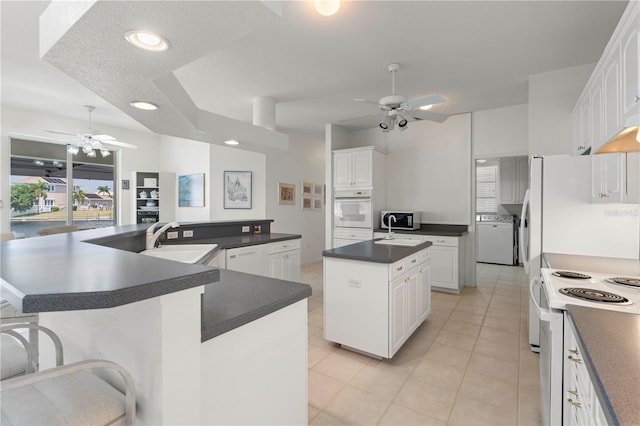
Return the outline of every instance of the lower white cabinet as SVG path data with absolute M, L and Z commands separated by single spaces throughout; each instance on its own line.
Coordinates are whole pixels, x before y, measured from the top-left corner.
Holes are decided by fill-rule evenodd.
M 298 281 L 300 273 L 300 249 L 279 253 L 269 255 L 269 265 L 270 277 L 280 279 L 292 281 Z
M 464 237 L 457 237 L 419 234 L 401 234 L 396 234 L 397 238 L 425 241 L 429 241 L 433 244 L 430 248 L 431 256 L 431 285 L 433 289 L 447 292 L 451 292 L 459 294 L 464 284 L 464 245 L 460 241 L 464 241 Z M 381 232 L 375 232 L 373 238 L 383 238 L 388 234 Z M 460 249 L 461 244 L 463 248 Z
M 301 265 L 300 244 L 300 239 L 262 244 L 231 249 L 227 249 L 223 259 L 224 263 L 219 259 L 215 259 L 209 265 L 247 273 L 291 281 L 299 281 Z
M 371 240 L 373 237 L 373 233 L 370 229 L 348 228 L 334 228 L 333 235 L 333 248 L 336 248 L 364 241 Z
M 573 328 L 567 314 L 565 312 L 564 323 L 564 342 L 563 413 L 563 424 L 568 426 L 577 425 L 581 426 L 592 425 L 608 425 L 607 421 L 601 404 L 593 387 L 592 381 L 584 361 L 584 357 L 578 345 Z
M 430 311 L 430 247 L 408 256 L 392 264 L 388 264 L 327 257 L 324 258 L 324 295 L 325 339 L 377 357 L 391 358 L 426 318 Z

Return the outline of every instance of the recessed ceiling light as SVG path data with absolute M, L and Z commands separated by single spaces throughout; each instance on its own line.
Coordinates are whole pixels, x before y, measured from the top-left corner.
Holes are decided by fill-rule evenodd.
M 158 109 L 157 105 L 153 103 L 145 101 L 132 101 L 131 103 L 130 101 L 130 105 L 136 108 L 143 110 L 147 110 L 149 111 Z
M 131 30 L 124 35 L 128 42 L 139 48 L 152 51 L 158 51 L 158 52 L 167 50 L 169 46 L 168 41 L 163 37 L 157 34 L 151 32 L 138 30 Z
M 239 142 L 236 140 L 227 140 L 223 142 L 226 144 L 229 145 L 239 145 Z
M 479 159 L 475 161 L 477 161 L 477 163 L 484 163 L 488 160 L 484 159 Z
M 317 12 L 325 16 L 329 16 L 333 15 L 339 11 L 340 7 L 340 0 L 315 0 L 315 7 Z
M 418 108 L 421 110 L 428 110 L 432 108 L 433 106 L 431 103 L 430 105 L 425 105 Z

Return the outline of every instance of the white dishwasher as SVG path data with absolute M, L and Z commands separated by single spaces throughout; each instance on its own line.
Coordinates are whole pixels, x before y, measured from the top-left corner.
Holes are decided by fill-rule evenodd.
M 514 265 L 515 258 L 514 255 L 515 250 L 514 229 L 514 217 L 506 215 L 482 215 L 476 223 L 477 233 L 477 262 L 501 264 L 506 265 Z
M 269 255 L 271 251 L 269 244 L 260 244 L 251 246 L 229 249 L 226 250 L 226 269 L 264 276 L 269 276 Z

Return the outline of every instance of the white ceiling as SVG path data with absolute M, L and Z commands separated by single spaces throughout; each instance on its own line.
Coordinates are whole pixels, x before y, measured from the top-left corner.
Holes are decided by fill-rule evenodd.
M 344 2 L 338 14 L 332 17 L 318 16 L 310 1 L 287 1 L 281 3 L 282 15 L 224 40 L 218 39 L 206 49 L 207 39 L 202 40 L 197 28 L 183 28 L 175 37 L 182 41 L 193 31 L 191 43 L 205 54 L 173 71 L 177 79 L 198 109 L 247 122 L 252 122 L 252 99 L 258 96 L 274 97 L 277 102 L 276 124 L 279 131 L 323 132 L 325 123 L 337 122 L 375 112 L 376 106 L 353 102 L 355 97 L 376 100 L 391 93 L 391 78 L 385 66 L 392 61 L 403 64 L 396 78 L 396 92 L 414 98 L 436 93 L 443 95 L 448 101 L 433 108 L 436 112 L 455 114 L 527 102 L 527 79 L 529 75 L 597 61 L 626 6 L 626 1 L 469 1 L 360 1 Z M 120 110 L 38 57 L 38 17 L 49 2 L 21 1 L 1 1 L 2 45 L 2 103 L 82 119 L 87 117 L 82 105 L 91 104 L 99 106 L 94 116 L 96 122 L 136 129 L 144 129 L 129 109 Z M 154 7 L 154 14 L 147 14 L 145 25 L 151 27 L 174 7 L 183 14 L 195 10 L 200 2 L 158 2 L 138 2 L 146 7 Z M 126 24 L 139 22 L 124 13 L 120 16 L 103 17 Z M 376 125 L 374 120 L 358 120 L 342 124 L 355 127 Z M 121 87 L 113 78 L 103 90 L 116 92 Z M 92 68 L 100 64 L 83 63 L 69 66 Z M 128 60 L 129 50 L 118 53 L 123 62 Z M 171 42 L 173 34 L 164 33 Z M 227 9 L 236 7 L 229 1 Z

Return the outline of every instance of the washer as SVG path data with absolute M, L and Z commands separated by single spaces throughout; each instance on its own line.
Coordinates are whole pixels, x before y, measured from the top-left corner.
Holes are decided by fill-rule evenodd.
M 481 215 L 476 223 L 477 231 L 477 262 L 501 264 L 506 265 L 514 265 L 516 259 L 514 256 L 514 216 L 506 215 Z

